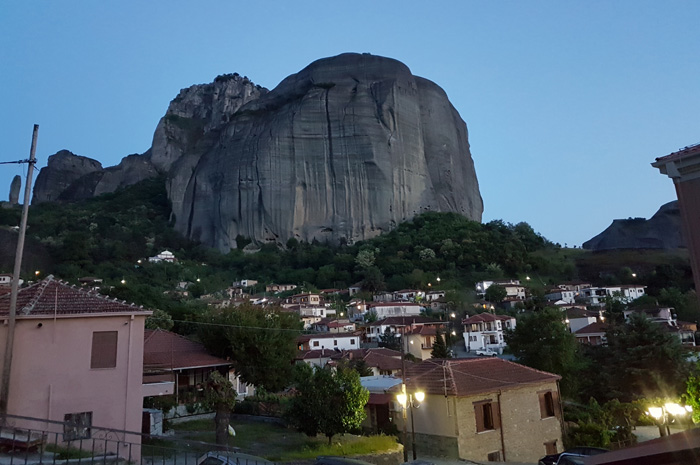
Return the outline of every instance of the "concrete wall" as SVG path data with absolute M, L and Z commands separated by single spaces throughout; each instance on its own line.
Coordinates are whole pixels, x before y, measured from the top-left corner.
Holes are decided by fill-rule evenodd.
M 64 415 L 72 413 L 92 412 L 92 426 L 139 432 L 141 427 L 143 395 L 142 390 L 144 326 L 145 316 L 113 315 L 103 314 L 99 316 L 59 318 L 17 318 L 14 352 L 10 386 L 8 413 L 63 422 Z M 118 335 L 116 368 L 90 369 L 93 331 L 116 331 Z M 4 356 L 7 326 L 0 324 L 0 355 Z M 140 436 L 128 435 L 125 441 L 140 443 Z M 53 430 L 57 427 L 37 423 L 36 428 Z

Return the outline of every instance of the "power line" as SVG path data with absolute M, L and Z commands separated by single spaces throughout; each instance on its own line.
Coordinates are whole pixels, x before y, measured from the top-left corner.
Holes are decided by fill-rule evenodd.
M 268 331 L 281 331 L 294 332 L 304 334 L 343 334 L 341 333 L 335 333 L 300 329 L 282 328 L 274 328 L 258 327 L 241 325 L 237 325 L 218 323 L 213 323 L 197 321 L 183 320 L 173 320 L 171 321 L 180 323 L 200 325 L 209 326 L 214 326 L 231 328 L 244 329 L 250 329 Z
M 23 160 L 11 161 L 0 162 L 0 164 L 25 164 L 23 163 L 35 164 L 36 162 L 36 160 L 26 159 Z

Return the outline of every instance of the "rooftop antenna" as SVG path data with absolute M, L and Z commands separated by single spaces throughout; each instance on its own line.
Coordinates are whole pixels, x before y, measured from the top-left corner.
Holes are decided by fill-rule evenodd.
M 35 156 L 39 125 L 35 124 L 33 128 L 33 133 L 30 151 L 30 158 L 26 161 L 29 165 L 27 173 L 27 181 L 25 185 L 24 201 L 15 258 L 13 277 L 11 285 L 11 293 L 8 323 L 8 329 L 0 389 L 0 412 L 2 424 L 5 424 L 8 405 L 10 381 L 10 376 L 13 352 L 13 347 L 15 332 L 17 299 L 19 280 L 27 222 L 28 211 L 30 202 L 32 179 L 34 167 L 36 161 Z

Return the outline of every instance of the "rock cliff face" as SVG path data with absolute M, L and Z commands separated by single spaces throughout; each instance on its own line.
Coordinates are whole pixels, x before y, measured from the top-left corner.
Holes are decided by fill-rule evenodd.
M 676 200 L 663 205 L 649 220 L 642 218 L 620 219 L 616 220 L 604 231 L 582 245 L 583 249 L 596 250 L 625 249 L 673 249 L 685 246 L 681 233 L 682 227 L 679 207 Z
M 237 235 L 284 244 L 289 238 L 326 241 L 355 240 L 370 238 L 426 210 L 457 212 L 480 222 L 483 206 L 468 142 L 466 126 L 440 86 L 412 74 L 408 68 L 396 60 L 365 54 L 345 54 L 315 62 L 284 80 L 271 92 L 238 75 L 219 76 L 214 83 L 194 86 L 179 92 L 155 130 L 152 148 L 142 156 L 128 157 L 117 167 L 104 170 L 99 166 L 68 177 L 47 175 L 42 188 L 35 188 L 35 201 L 75 199 L 110 191 L 156 173 L 165 174 L 177 230 L 186 236 L 225 251 L 234 246 Z M 68 162 L 54 163 L 58 169 Z

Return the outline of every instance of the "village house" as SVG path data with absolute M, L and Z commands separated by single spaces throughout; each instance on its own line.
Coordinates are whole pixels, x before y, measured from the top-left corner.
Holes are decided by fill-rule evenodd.
M 433 346 L 436 340 L 438 327 L 446 325 L 442 321 L 441 324 L 433 324 L 410 327 L 405 334 L 407 352 L 414 356 L 420 360 L 426 360 L 432 357 Z M 445 330 L 443 327 L 442 333 L 444 339 Z
M 173 253 L 167 250 L 165 250 L 155 256 L 147 258 L 150 263 L 160 263 L 164 262 L 171 263 L 175 263 L 177 260 Z
M 376 316 L 377 319 L 381 319 L 392 316 L 417 316 L 421 314 L 422 306 L 416 303 L 408 302 L 375 302 L 367 304 L 367 312 L 373 312 Z
M 645 295 L 645 286 L 639 285 L 616 285 L 618 286 L 598 287 L 591 287 L 582 289 L 576 299 L 589 305 L 594 306 L 605 305 L 605 299 L 609 297 L 624 303 L 629 303 L 636 299 Z
M 559 288 L 554 288 L 546 291 L 544 297 L 547 300 L 552 302 L 556 305 L 572 304 L 575 302 L 576 292 L 572 290 L 563 289 Z
M 364 326 L 364 338 L 365 342 L 376 343 L 381 340 L 381 336 L 388 332 L 395 335 L 406 333 L 413 327 L 417 327 L 425 325 L 432 326 L 442 326 L 444 322 L 423 316 L 394 316 L 375 321 Z
M 356 349 L 360 347 L 360 332 L 348 332 L 346 333 L 322 333 L 301 335 L 297 339 L 298 350 L 318 350 L 322 349 L 329 350 L 335 350 L 339 351 Z
M 602 322 L 594 322 L 574 332 L 574 334 L 578 342 L 596 346 L 605 344 L 606 340 L 606 333 L 608 325 Z
M 574 333 L 580 329 L 598 321 L 600 315 L 599 311 L 590 310 L 580 307 L 570 306 L 562 307 L 564 312 L 565 320 L 570 332 Z
M 349 296 L 352 296 L 362 291 L 362 284 L 363 283 L 359 282 L 348 287 L 348 292 Z
M 319 332 L 331 332 L 335 333 L 344 332 L 350 332 L 355 331 L 356 328 L 354 323 L 353 323 L 348 320 L 339 320 L 327 318 L 324 318 L 316 322 L 311 325 L 311 330 Z
M 72 286 L 49 276 L 35 284 L 19 290 L 17 298 L 17 311 L 8 404 L 8 413 L 38 420 L 13 420 L 14 426 L 58 433 L 55 437 L 59 446 L 67 446 L 69 441 L 82 441 L 82 448 L 114 452 L 125 458 L 138 461 L 141 438 L 139 434 L 141 426 L 144 324 L 146 317 L 152 313 L 140 307 L 100 295 L 88 289 Z M 10 293 L 5 293 L 0 296 L 0 352 L 4 355 L 8 334 Z M 98 439 L 102 433 L 100 428 L 138 432 L 134 434 L 114 432 L 112 440 Z M 130 443 L 133 447 L 119 447 L 116 442 Z M 60 423 L 48 423 L 41 420 L 49 420 Z
M 513 317 L 505 315 L 496 315 L 489 313 L 483 313 L 462 320 L 463 330 L 463 337 L 465 342 L 465 346 L 468 352 L 487 348 L 493 350 L 498 353 L 502 353 L 503 349 L 506 345 L 504 338 L 504 331 L 507 329 L 515 329 L 516 319 Z
M 209 354 L 202 344 L 188 339 L 183 336 L 161 329 L 144 331 L 144 352 L 143 375 L 144 387 L 143 396 L 147 397 L 170 394 L 175 394 L 177 402 L 182 404 L 194 402 L 201 397 L 202 390 L 212 372 L 217 371 L 230 379 L 240 399 L 253 392 L 253 387 L 246 384 L 231 369 L 231 361 Z M 168 384 L 172 385 L 171 392 L 162 391 Z
M 520 286 L 520 281 L 516 279 L 511 280 L 507 280 L 495 281 L 491 280 L 478 282 L 475 285 L 476 294 L 482 298 L 485 294 L 487 289 L 492 285 L 496 285 L 504 287 L 509 286 Z
M 435 291 L 430 291 L 425 294 L 425 299 L 423 299 L 427 302 L 432 302 L 445 297 L 446 293 L 446 292 L 441 290 L 437 290 Z
M 534 369 L 498 358 L 478 358 L 474 359 L 432 359 L 406 366 L 406 392 L 411 393 L 421 391 L 426 394 L 420 408 L 412 408 L 417 449 L 426 455 L 473 461 L 522 462 L 535 463 L 544 455 L 563 451 L 560 396 L 558 386 L 559 376 Z M 394 399 L 392 416 L 400 432 L 403 427 L 401 405 Z M 402 389 L 398 384 L 389 390 L 395 395 Z M 410 435 L 403 442 L 406 447 L 410 447 Z
M 268 293 L 276 293 L 290 291 L 295 289 L 299 286 L 291 284 L 269 284 L 271 285 L 266 285 L 266 289 L 265 292 Z
M 414 302 L 425 298 L 425 292 L 420 290 L 410 289 L 402 289 L 404 290 L 395 291 L 393 294 L 395 301 L 400 302 Z
M 329 366 L 336 366 L 340 364 L 359 360 L 363 361 L 365 366 L 370 369 L 375 376 L 386 375 L 400 375 L 402 362 L 400 352 L 384 348 L 365 348 L 363 349 L 344 350 L 338 351 L 325 349 L 300 351 L 295 358 L 296 363 L 302 362 L 314 366 L 322 367 Z
M 358 299 L 354 299 L 346 304 L 346 311 L 349 318 L 354 321 L 362 321 L 364 316 L 367 311 L 367 303 L 363 300 Z

